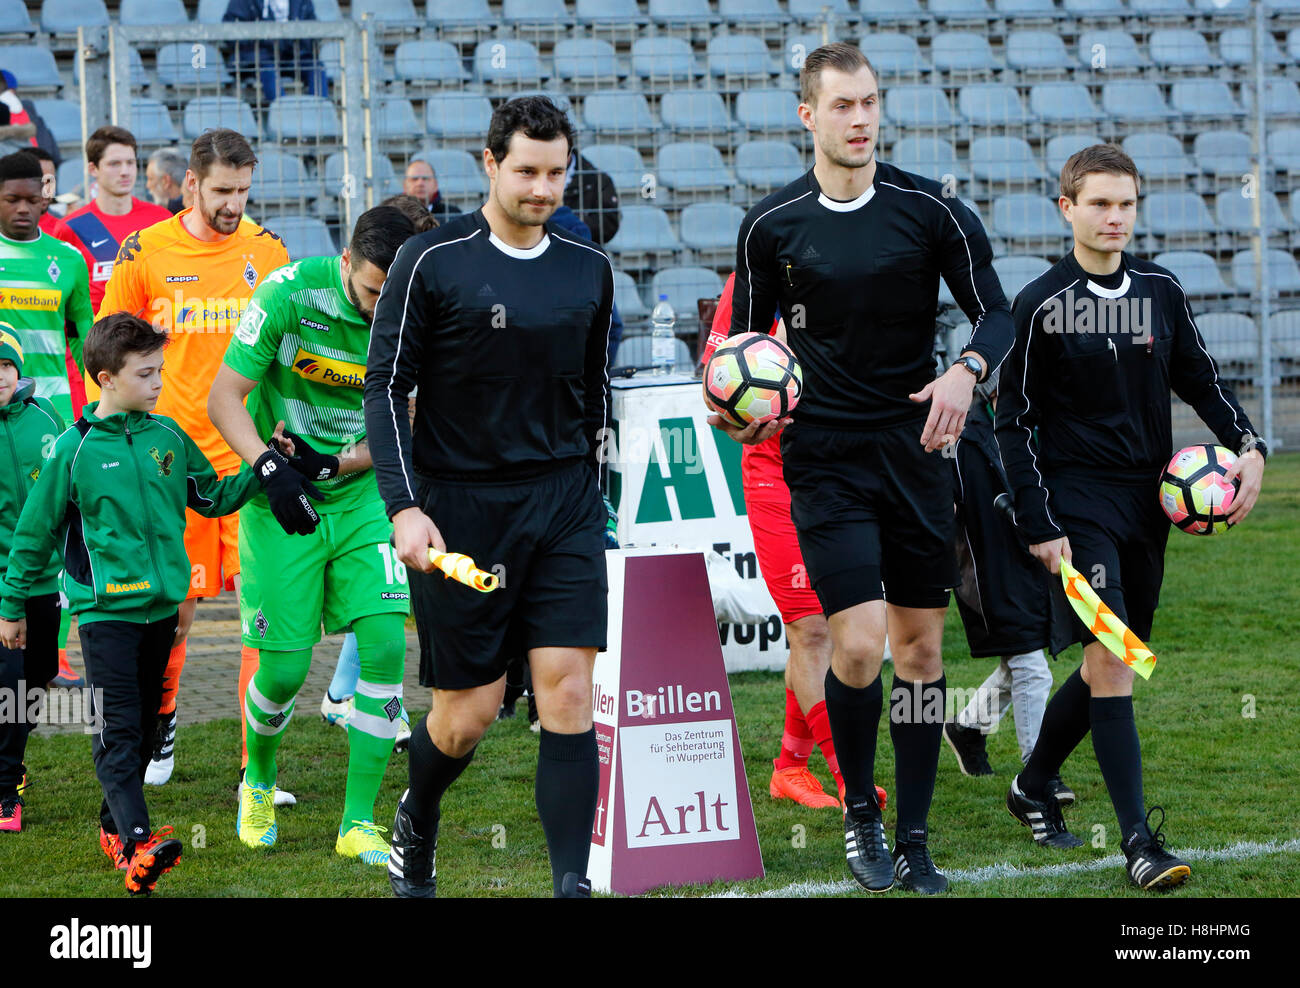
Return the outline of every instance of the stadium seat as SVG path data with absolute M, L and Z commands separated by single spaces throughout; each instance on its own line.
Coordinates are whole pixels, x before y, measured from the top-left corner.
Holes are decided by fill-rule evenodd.
M 1030 19 L 1037 17 L 1056 17 L 1057 11 L 1052 0 L 994 0 L 994 9 L 997 14 L 1009 17 L 1012 16 Z
M 959 121 L 952 109 L 945 91 L 938 86 L 919 84 L 893 86 L 884 105 L 884 118 L 904 129 L 911 127 L 934 129 L 950 127 Z
M 429 163 L 434 169 L 438 179 L 440 193 L 446 198 L 454 200 L 477 199 L 487 192 L 488 184 L 480 159 L 470 152 L 426 146 L 417 156 Z
M 122 0 L 118 12 L 118 22 L 125 26 L 172 25 L 189 23 L 189 15 L 182 0 Z
M 538 90 L 523 90 L 511 93 L 510 98 L 520 98 L 526 96 L 545 96 L 562 111 L 572 116 L 573 112 L 572 102 L 567 94 L 558 91 L 537 89 Z
M 1245 197 L 1239 188 L 1218 193 L 1215 198 L 1215 221 L 1219 230 L 1240 233 L 1252 233 L 1256 230 L 1254 217 L 1255 201 Z M 1282 209 L 1276 194 L 1272 192 L 1264 192 L 1261 197 L 1265 220 L 1272 233 L 1289 230 L 1292 224 Z
M 322 22 L 337 22 L 342 19 L 340 9 L 338 4 L 338 0 L 314 0 L 314 5 L 316 16 L 316 20 Z
M 1046 143 L 1044 156 L 1046 165 L 1051 177 L 1057 177 L 1070 156 L 1082 149 L 1102 142 L 1100 135 L 1085 133 L 1074 133 L 1051 137 Z
M 804 128 L 797 115 L 798 98 L 796 94 L 780 89 L 760 89 L 741 92 L 736 99 L 736 118 L 739 125 L 747 130 L 767 134 L 793 132 L 803 132 Z
M 702 76 L 703 72 L 688 42 L 681 38 L 672 36 L 656 36 L 636 39 L 631 46 L 632 74 L 641 79 L 660 80 L 689 80 Z
M 1161 236 L 1179 235 L 1208 236 L 1213 232 L 1212 219 L 1201 196 L 1185 192 L 1156 192 L 1145 196 L 1139 210 L 1138 227 Z
M 1126 123 L 1160 121 L 1173 118 L 1175 114 L 1165 102 L 1158 83 L 1141 80 L 1118 80 L 1104 83 L 1102 89 L 1102 108 L 1106 114 Z
M 350 193 L 356 197 L 358 203 L 362 202 L 363 190 L 361 180 L 350 183 L 346 180 L 343 151 L 338 151 L 329 155 L 325 160 L 324 181 L 321 197 L 316 200 L 316 210 L 318 214 L 330 218 L 337 216 L 339 198 Z M 390 157 L 382 154 L 374 157 L 372 165 L 372 180 L 375 201 L 402 192 L 402 180 L 396 175 Z
M 1224 63 L 1231 66 L 1247 68 L 1254 64 L 1253 28 L 1235 27 L 1221 31 L 1218 38 L 1219 53 Z M 1272 36 L 1266 30 L 1264 60 L 1267 65 L 1279 65 L 1285 62 L 1286 58 Z
M 849 8 L 847 0 L 788 0 L 787 8 L 791 18 L 803 24 L 820 23 L 823 18 L 823 10 L 828 7 L 834 18 L 841 23 L 854 19 L 856 15 Z M 876 64 L 874 56 L 869 54 L 873 64 Z
M 136 97 L 131 100 L 131 119 L 130 130 L 140 145 L 145 147 L 173 145 L 180 139 L 170 112 L 165 104 L 157 100 Z
M 999 236 L 1010 239 L 1015 238 L 1029 239 L 1060 238 L 1068 232 L 1060 211 L 1054 199 L 1034 194 L 1010 194 L 1001 196 L 994 200 L 992 211 L 992 229 Z
M 82 198 L 86 198 L 85 189 L 85 169 L 86 163 L 82 157 L 78 156 L 66 158 L 58 167 L 56 173 L 56 188 L 58 194 L 75 194 Z
M 455 28 L 472 26 L 479 27 L 493 24 L 497 21 L 488 6 L 487 0 L 427 0 L 427 22 L 442 28 L 450 27 Z
M 416 10 L 413 0 L 350 0 L 350 15 L 352 20 L 361 23 L 367 18 L 377 23 L 409 25 L 419 25 L 422 21 Z
M 0 34 L 30 34 L 35 31 L 26 4 L 21 0 L 0 0 Z
M 1208 67 L 1214 62 L 1206 39 L 1199 32 L 1184 28 L 1158 29 L 1151 33 L 1148 45 L 1152 60 L 1161 68 Z
M 1273 292 L 1300 293 L 1300 269 L 1293 254 L 1289 251 L 1281 249 L 1269 249 L 1267 253 L 1269 267 L 1270 287 Z M 1234 285 L 1240 290 L 1252 293 L 1256 287 L 1256 264 L 1254 251 L 1249 249 L 1237 253 L 1232 260 L 1232 277 Z
M 777 0 L 718 0 L 718 11 L 721 18 L 729 24 L 784 24 L 787 16 L 778 5 Z
M 650 19 L 657 24 L 680 24 L 716 22 L 720 19 L 709 8 L 708 0 L 649 0 L 648 11 Z
M 1009 255 L 994 259 L 992 264 L 1002 286 L 1004 294 L 1009 301 L 1013 301 L 1024 287 L 1050 269 L 1052 265 L 1043 257 L 1020 255 Z
M 666 212 L 658 207 L 639 205 L 623 205 L 621 212 L 621 221 L 617 234 L 605 245 L 612 253 L 670 253 L 680 250 L 682 245 L 672 230 Z
M 474 62 L 474 71 L 477 78 L 483 82 L 495 84 L 508 83 L 539 85 L 546 77 L 536 46 L 527 41 L 504 38 L 483 40 L 475 47 Z
M 202 24 L 215 24 L 222 23 L 222 18 L 228 6 L 228 0 L 199 0 L 196 22 Z
M 698 322 L 698 300 L 702 298 L 715 298 L 721 294 L 724 280 L 714 271 L 706 268 L 690 266 L 676 266 L 663 269 L 657 272 L 652 279 L 650 297 L 657 300 L 660 294 L 666 294 L 676 314 L 677 324 Z M 733 248 L 738 227 L 732 233 Z
M 665 187 L 677 191 L 689 191 L 726 189 L 735 184 L 736 178 L 725 166 L 719 150 L 710 144 L 699 142 L 677 142 L 664 145 L 659 149 L 656 164 L 656 174 L 658 182 Z
M 1069 66 L 1069 56 L 1064 44 L 1058 34 L 1045 31 L 1021 31 L 1012 31 L 1006 39 L 1005 55 L 1008 67 L 1020 70 L 1047 71 L 1065 71 Z
M 646 166 L 639 151 L 633 146 L 622 144 L 598 144 L 581 147 L 581 153 L 595 166 L 609 175 L 620 192 L 628 192 L 640 189 L 649 171 Z
M 1081 33 L 1079 41 L 1079 58 L 1084 67 L 1107 71 L 1137 69 L 1145 67 L 1147 63 L 1140 53 L 1133 37 L 1124 30 L 1091 30 Z
M 1230 16 L 1239 16 L 1243 13 L 1249 11 L 1251 0 L 1195 0 L 1195 9 L 1199 12 L 1212 15 L 1219 14 Z
M 1287 55 L 1293 61 L 1300 62 L 1300 28 L 1296 28 L 1287 33 Z
M 33 90 L 53 90 L 62 86 L 62 80 L 59 74 L 54 56 L 50 51 L 42 47 L 23 45 L 5 45 L 3 51 L 4 67 L 14 75 L 18 89 L 26 93 Z
M 644 95 L 640 93 L 612 92 L 601 92 L 587 95 L 583 101 L 583 114 L 586 126 L 600 134 L 620 134 L 653 132 L 659 129 L 659 125 L 653 118 Z
M 1205 347 L 1216 362 L 1223 364 L 1253 366 L 1259 358 L 1259 337 L 1255 321 L 1248 315 L 1232 312 L 1207 312 L 1196 318 L 1196 325 L 1205 343 Z
M 931 16 L 940 20 L 988 20 L 991 13 L 987 0 L 928 0 L 927 8 Z
M 646 23 L 647 19 L 640 11 L 635 0 L 577 0 L 575 13 L 578 23 L 589 25 L 596 24 L 641 25 Z
M 1270 318 L 1271 338 L 1274 356 L 1284 359 L 1290 366 L 1291 374 L 1295 373 L 1297 363 L 1300 363 L 1300 310 L 1287 310 L 1272 313 Z
M 624 337 L 618 349 L 613 369 L 617 371 L 622 368 L 639 368 L 648 371 L 652 365 L 652 337 L 647 334 Z M 676 370 L 689 373 L 693 363 L 689 349 L 684 341 L 679 338 L 674 338 Z
M 426 103 L 425 126 L 429 137 L 444 139 L 482 138 L 487 132 L 492 116 L 492 104 L 486 96 L 478 92 L 456 91 L 431 94 Z
M 1174 14 L 1183 15 L 1191 13 L 1189 0 L 1129 0 L 1129 7 L 1132 12 L 1139 15 L 1168 14 Z
M 682 240 L 689 248 L 707 253 L 730 252 L 730 261 L 734 263 L 737 235 L 745 214 L 740 207 L 725 203 L 708 202 L 689 205 L 682 210 L 680 219 Z
M 622 271 L 614 270 L 613 275 L 614 280 L 615 304 L 625 322 L 645 319 L 650 313 L 643 301 L 632 277 Z
M 757 140 L 743 143 L 735 151 L 735 167 L 738 179 L 745 185 L 761 190 L 780 188 L 797 178 L 807 170 L 797 150 L 789 143 L 781 141 Z
M 1181 182 L 1198 170 L 1184 152 L 1181 140 L 1167 133 L 1152 132 L 1131 135 L 1123 139 L 1122 146 L 1124 151 L 1132 157 L 1144 181 L 1151 182 Z
M 1283 128 L 1270 131 L 1267 144 L 1268 154 L 1274 168 L 1294 174 L 1300 174 L 1300 128 Z M 1292 201 L 1300 201 L 1294 195 Z
M 1041 120 L 1055 124 L 1077 122 L 1095 122 L 1103 119 L 1103 114 L 1096 106 L 1086 86 L 1081 83 L 1065 82 L 1051 82 L 1034 85 L 1030 91 L 1030 112 Z
M 268 223 L 268 228 L 283 240 L 291 261 L 314 256 L 328 256 L 336 253 L 337 249 L 328 228 L 323 221 L 316 217 L 297 215 L 286 215 L 277 217 Z
M 1240 117 L 1245 112 L 1234 100 L 1227 84 L 1219 80 L 1207 79 L 1181 79 L 1171 85 L 1171 103 L 1174 110 L 1188 117 L 1211 118 L 1219 119 Z
M 196 67 L 193 46 L 187 42 L 167 43 L 158 48 L 156 56 L 157 81 L 165 87 L 195 89 L 202 87 L 221 87 L 230 83 L 233 77 L 224 62 L 219 45 L 207 45 L 203 47 L 201 64 Z
M 574 21 L 567 9 L 563 0 L 502 0 L 502 20 L 508 25 L 536 27 L 566 26 Z
M 936 71 L 967 73 L 988 73 L 999 67 L 989 44 L 983 35 L 972 32 L 946 31 L 935 35 L 931 40 L 930 55 L 933 66 Z
M 979 137 L 971 141 L 969 155 L 971 170 L 974 178 L 992 183 L 1021 184 L 1038 181 L 1047 177 L 1035 159 L 1028 144 L 1023 138 L 999 137 Z
M 1253 167 L 1253 157 L 1250 137 L 1241 132 L 1216 130 L 1201 133 L 1194 139 L 1193 150 L 1194 158 L 1200 170 L 1204 173 L 1216 176 L 1230 175 L 1239 176 L 1250 172 Z
M 236 130 L 251 140 L 260 140 L 260 129 L 249 105 L 240 99 L 227 96 L 213 96 L 193 98 L 186 103 L 183 112 L 183 125 L 184 137 L 191 141 L 209 128 L 224 127 Z
M 1205 253 L 1197 251 L 1169 251 L 1156 255 L 1154 263 L 1166 268 L 1177 277 L 1187 294 L 1194 296 L 1211 296 L 1229 293 L 1233 290 L 1225 283 L 1213 258 Z
M 696 90 L 667 92 L 661 99 L 660 114 L 664 127 L 678 132 L 719 135 L 735 127 L 720 94 L 709 91 Z
M 343 138 L 342 127 L 336 107 L 328 98 L 316 96 L 286 95 L 280 97 L 271 104 L 267 114 L 267 133 L 273 140 L 307 142 L 335 142 Z
M 395 78 L 403 81 L 440 84 L 467 81 L 471 74 L 465 69 L 459 50 L 451 43 L 444 41 L 404 41 L 397 46 L 394 58 L 394 70 Z
M 862 48 L 881 77 L 886 80 L 901 76 L 918 76 L 930 70 L 929 64 L 925 61 L 915 38 L 905 33 L 882 32 L 866 34 L 861 41 Z
M 264 146 L 258 150 L 258 164 L 250 198 L 260 205 L 272 204 L 294 203 L 306 199 L 313 199 L 322 194 L 322 184 L 309 179 L 303 161 L 299 156 Z
M 79 27 L 103 27 L 109 25 L 110 19 L 103 0 L 42 0 L 40 21 L 42 30 L 57 34 L 75 34 Z
M 936 135 L 912 135 L 895 141 L 886 158 L 890 163 L 904 170 L 941 182 L 944 176 L 951 174 L 959 181 L 969 180 L 969 169 L 959 159 L 951 142 Z
M 781 72 L 792 76 L 797 80 L 803 63 L 807 55 L 822 45 L 821 33 L 793 32 L 786 37 L 781 53 Z
M 959 97 L 959 111 L 972 126 L 989 127 L 1004 127 L 1025 122 L 1027 116 L 1025 108 L 1015 87 L 1000 83 L 978 83 L 962 86 Z
M 372 124 L 376 137 L 385 142 L 406 144 L 417 140 L 421 131 L 421 125 L 410 100 L 400 97 L 384 97 L 379 102 L 378 108 L 372 111 Z
M 627 72 L 620 68 L 613 45 L 604 40 L 592 38 L 565 38 L 556 42 L 553 53 L 555 73 L 559 79 L 572 83 L 603 83 L 610 85 L 627 76 Z
M 1265 98 L 1265 112 L 1268 117 L 1294 119 L 1300 118 L 1300 88 L 1294 80 L 1269 77 L 1266 81 Z M 1243 105 L 1248 113 L 1253 113 L 1254 107 L 1255 88 L 1252 84 L 1243 86 L 1241 92 Z M 1296 31 L 1291 34 L 1300 38 Z
M 762 39 L 753 35 L 724 34 L 711 37 L 707 44 L 707 56 L 708 74 L 715 78 L 755 79 L 764 81 L 773 74 L 772 62 L 766 45 Z
M 47 98 L 33 100 L 36 110 L 44 120 L 55 140 L 60 146 L 81 144 L 82 140 L 81 109 L 79 101 Z
M 859 0 L 859 11 L 861 19 L 874 24 L 889 23 L 919 23 L 924 20 L 924 14 L 921 9 L 919 0 L 872 0 L 864 4 Z
M 1063 7 L 1064 11 L 1074 16 L 1091 18 L 1109 16 L 1118 16 L 1126 13 L 1122 0 L 1063 0 Z

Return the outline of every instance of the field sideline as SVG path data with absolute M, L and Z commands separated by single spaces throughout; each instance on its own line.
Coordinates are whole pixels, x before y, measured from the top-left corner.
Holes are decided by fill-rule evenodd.
M 1295 642 L 1300 600 L 1294 560 L 1300 557 L 1300 454 L 1275 456 L 1266 470 L 1264 496 L 1246 524 L 1222 537 L 1199 539 L 1171 532 L 1164 590 L 1151 645 L 1160 661 L 1150 683 L 1138 682 L 1136 706 L 1147 780 L 1147 803 L 1164 805 L 1171 850 L 1191 851 L 1192 881 L 1172 896 L 1292 896 L 1300 886 L 1300 793 L 1293 784 L 1300 745 L 1300 675 Z M 168 787 L 147 790 L 155 826 L 171 825 L 187 847 L 179 867 L 159 883 L 159 897 L 314 896 L 382 897 L 390 894 L 384 873 L 333 854 L 346 764 L 346 738 L 317 717 L 318 696 L 303 696 L 282 750 L 280 781 L 298 796 L 299 806 L 279 812 L 280 843 L 268 852 L 250 851 L 234 837 L 239 724 L 234 719 L 185 728 L 178 737 L 176 774 Z M 996 777 L 963 778 L 945 745 L 930 824 L 935 861 L 953 877 L 952 896 L 1053 896 L 1142 897 L 1115 863 L 1119 843 L 1114 817 L 1087 740 L 1062 773 L 1081 799 L 1065 818 L 1087 845 L 1070 853 L 1039 849 L 1008 814 L 1002 801 L 1018 760 L 1010 717 L 988 743 Z M 450 896 L 540 896 L 550 894 L 549 874 L 532 794 L 537 742 L 522 716 L 491 729 L 470 767 L 445 802 L 438 871 L 440 893 Z M 27 749 L 31 777 L 22 834 L 0 834 L 0 896 L 124 896 L 122 881 L 97 846 L 98 794 L 85 735 L 38 736 Z M 847 894 L 840 813 L 808 810 L 768 798 L 767 785 L 781 732 L 782 682 L 777 673 L 744 673 L 730 678 L 767 875 L 763 880 L 664 890 L 670 895 Z M 990 670 L 990 661 L 969 658 L 955 610 L 949 617 L 944 650 L 950 687 L 975 688 Z M 378 822 L 387 827 L 406 780 L 405 756 L 394 756 L 379 797 Z M 892 750 L 882 721 L 876 778 L 893 793 Z M 1077 646 L 1052 667 L 1059 684 L 1080 659 Z M 810 766 L 830 789 L 829 774 L 817 752 Z M 409 696 L 412 713 L 428 708 L 426 696 Z

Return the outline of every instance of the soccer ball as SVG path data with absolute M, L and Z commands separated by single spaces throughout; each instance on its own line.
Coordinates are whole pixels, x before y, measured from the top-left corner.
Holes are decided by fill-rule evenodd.
M 802 391 L 802 370 L 792 351 L 778 339 L 765 334 L 750 332 L 731 337 L 716 350 L 705 368 L 704 385 L 709 404 L 723 417 L 742 429 L 753 422 L 764 423 L 787 416 L 796 407 Z
M 1226 448 L 1210 444 L 1188 446 L 1176 453 L 1167 466 L 1160 482 L 1159 499 L 1162 508 L 1173 524 L 1183 531 L 1197 535 L 1212 535 L 1226 529 L 1226 517 L 1232 506 L 1239 484 L 1237 478 L 1230 482 L 1224 477 L 1237 458 Z

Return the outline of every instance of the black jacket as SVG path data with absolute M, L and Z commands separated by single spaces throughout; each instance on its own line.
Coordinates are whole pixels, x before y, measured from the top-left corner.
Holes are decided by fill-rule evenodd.
M 316 62 L 314 41 L 309 40 L 278 42 L 241 42 L 235 44 L 235 60 L 244 69 L 250 68 L 258 61 L 260 68 L 276 68 L 283 70 L 293 67 L 299 69 L 312 69 Z M 265 0 L 230 0 L 222 22 L 245 22 L 274 21 Z M 289 21 L 315 21 L 316 17 L 312 0 L 289 0 Z

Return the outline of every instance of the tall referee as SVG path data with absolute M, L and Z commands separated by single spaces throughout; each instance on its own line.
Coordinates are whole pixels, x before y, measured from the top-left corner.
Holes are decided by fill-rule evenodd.
M 991 250 L 978 219 L 957 198 L 945 198 L 939 184 L 875 160 L 881 101 L 875 71 L 859 49 L 837 42 L 812 51 L 801 70 L 799 117 L 815 138 L 814 166 L 807 174 L 752 207 L 739 231 L 732 333 L 766 331 L 778 306 L 804 373 L 805 392 L 792 420 L 739 430 L 710 419 L 741 442 L 762 442 L 783 425 L 784 474 L 791 491 L 792 514 L 809 577 L 828 617 L 833 646 L 825 703 L 845 784 L 846 857 L 852 876 L 868 891 L 886 891 L 896 878 L 909 890 L 930 894 L 948 887 L 927 851 L 927 819 L 937 770 L 945 684 L 940 648 L 950 588 L 956 584 L 954 508 L 948 466 L 936 452 L 960 436 L 975 384 L 1000 363 L 1013 340 L 1010 312 L 991 264 Z M 889 724 L 896 755 L 897 823 L 892 861 L 872 780 L 883 694 L 880 673 L 887 629 L 896 665 Z M 957 365 L 934 380 L 933 336 L 940 274 L 975 327 Z
M 541 725 L 536 797 L 558 897 L 590 895 L 586 872 L 599 777 L 591 707 L 592 671 L 596 651 L 606 644 L 607 586 L 603 548 L 607 516 L 597 482 L 598 433 L 605 425 L 609 397 L 606 357 L 613 298 L 612 267 L 597 247 L 547 222 L 560 203 L 574 135 L 567 117 L 545 97 L 519 97 L 496 108 L 482 156 L 491 187 L 484 207 L 408 241 L 398 253 L 377 303 L 365 380 L 365 420 L 379 487 L 394 526 L 397 554 L 410 571 L 412 607 L 421 641 L 421 683 L 433 687 L 431 713 L 413 728 L 409 748 L 409 788 L 398 807 L 390 855 L 390 883 L 398 897 L 432 897 L 436 888 L 435 856 L 442 795 L 468 765 L 480 737 L 497 716 L 505 688 L 507 659 L 528 652 Z M 504 567 L 500 589 L 483 594 L 431 572 L 430 546 L 470 555 L 483 570 Z M 413 436 L 406 397 L 418 385 Z

